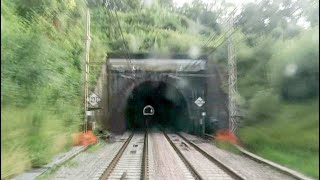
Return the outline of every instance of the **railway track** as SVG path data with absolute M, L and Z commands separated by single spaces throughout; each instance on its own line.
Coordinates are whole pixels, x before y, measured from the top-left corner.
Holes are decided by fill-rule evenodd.
M 110 180 L 129 179 L 127 178 L 134 179 L 147 179 L 147 159 L 147 132 L 143 133 L 132 133 L 123 145 L 111 162 L 100 178 L 100 180 Z
M 67 166 L 60 167 L 56 174 L 52 176 L 52 179 L 91 179 L 95 180 L 102 179 L 134 179 L 169 180 L 174 179 L 178 180 L 211 179 L 266 179 L 277 179 L 290 180 L 294 179 L 309 180 L 312 179 L 293 171 L 292 175 L 289 171 L 279 170 L 275 167 L 269 166 L 270 162 L 260 162 L 261 158 L 257 157 L 247 157 L 255 155 L 248 152 L 244 155 L 238 153 L 234 154 L 218 148 L 202 138 L 185 133 L 167 133 L 163 131 L 153 130 L 148 133 L 148 131 L 142 132 L 127 133 L 121 136 L 117 136 L 117 140 L 110 144 L 105 146 L 94 154 L 87 153 L 81 154 L 73 161 L 79 165 L 71 168 Z
M 177 154 L 179 154 L 180 158 L 184 161 L 191 172 L 193 174 L 195 179 L 203 180 L 206 179 L 238 179 L 242 180 L 246 179 L 239 174 L 235 171 L 221 162 L 217 160 L 205 152 L 188 140 L 184 138 L 178 134 L 168 134 L 164 132 L 166 138 L 175 150 Z
M 260 164 L 263 164 L 279 172 L 291 177 L 295 179 L 302 180 L 312 180 L 312 179 L 302 174 L 292 170 L 280 165 L 270 161 L 262 158 L 254 154 L 249 152 L 241 147 L 237 145 L 234 146 L 241 152 L 243 156 L 248 158 Z M 209 134 L 205 134 L 205 137 L 210 139 L 214 139 L 214 136 L 213 136 Z M 182 137 L 184 138 L 183 135 Z M 194 144 L 193 142 L 192 144 Z
M 252 178 L 245 176 L 240 172 L 230 167 L 229 164 L 214 157 L 204 149 L 197 145 L 194 141 L 187 138 L 183 135 L 178 133 L 169 133 L 163 132 L 157 133 L 153 132 L 149 134 L 146 132 L 140 132 L 132 133 L 115 156 L 100 178 L 101 180 L 126 179 L 141 179 L 145 180 L 150 179 L 200 179 L 198 180 L 217 179 L 237 179 L 241 180 L 250 179 Z M 170 171 L 172 170 L 181 171 L 179 176 Z M 293 179 L 306 179 L 304 178 L 295 178 Z M 156 148 L 151 146 L 156 145 Z M 156 162 L 157 159 L 160 163 Z
M 150 179 L 148 173 L 148 152 L 151 153 L 148 150 L 148 132 L 143 133 L 132 133 L 120 149 L 111 162 L 100 178 L 100 180 L 131 179 L 141 179 L 145 180 Z M 244 179 L 229 168 L 213 159 L 212 157 L 193 145 L 192 143 L 178 134 L 168 134 L 163 131 L 163 135 L 178 156 L 183 162 L 186 167 L 193 178 L 190 179 L 197 179 L 201 180 L 208 179 Z M 164 156 L 167 154 L 162 154 L 158 156 Z M 161 153 L 167 153 L 165 151 Z

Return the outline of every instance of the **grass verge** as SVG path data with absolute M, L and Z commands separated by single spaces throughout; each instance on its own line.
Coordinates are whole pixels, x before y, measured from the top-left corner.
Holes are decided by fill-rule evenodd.
M 72 144 L 71 133 L 75 131 L 75 128 L 71 126 L 65 126 L 64 122 L 67 115 L 64 114 L 58 115 L 52 112 L 40 110 L 38 106 L 31 106 L 26 108 L 8 107 L 2 107 L 1 112 L 1 178 L 14 175 L 17 175 L 33 167 L 40 167 L 50 162 L 53 156 L 61 152 L 66 151 L 70 148 Z
M 104 141 L 100 140 L 99 139 L 99 143 L 91 145 L 89 145 L 88 149 L 86 151 L 89 153 L 93 153 L 102 148 L 106 143 Z
M 219 148 L 226 150 L 235 154 L 241 154 L 241 152 L 233 145 L 227 142 L 215 140 L 213 142 L 215 146 L 217 146 Z
M 317 179 L 319 178 L 319 119 L 318 110 L 319 104 L 317 99 L 313 101 L 294 103 L 282 103 L 280 107 L 280 112 L 274 116 L 275 118 L 240 128 L 238 135 L 241 141 L 246 147 L 250 151 L 265 158 L 300 172 Z

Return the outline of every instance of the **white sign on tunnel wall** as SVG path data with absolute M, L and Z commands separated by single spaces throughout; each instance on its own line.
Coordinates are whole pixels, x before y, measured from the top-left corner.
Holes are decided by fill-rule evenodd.
M 205 105 L 205 101 L 200 97 L 195 101 L 195 104 L 199 107 L 203 106 L 204 103 Z
M 98 104 L 101 100 L 101 98 L 94 93 L 91 93 L 88 100 L 90 105 L 93 106 L 97 106 Z

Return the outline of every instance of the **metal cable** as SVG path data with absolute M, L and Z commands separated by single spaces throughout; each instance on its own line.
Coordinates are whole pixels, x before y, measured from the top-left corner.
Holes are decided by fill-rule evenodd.
M 134 68 L 132 64 L 132 62 L 130 56 L 129 49 L 126 44 L 125 41 L 123 34 L 123 33 L 120 23 L 117 13 L 116 9 L 114 9 L 114 12 L 115 16 L 113 16 L 112 12 L 109 8 L 110 6 L 110 2 L 105 1 L 105 6 L 111 19 L 116 19 L 120 32 L 121 37 L 124 48 L 126 52 L 127 58 L 126 56 L 126 60 L 129 68 L 131 65 L 132 69 L 132 70 L 134 74 Z

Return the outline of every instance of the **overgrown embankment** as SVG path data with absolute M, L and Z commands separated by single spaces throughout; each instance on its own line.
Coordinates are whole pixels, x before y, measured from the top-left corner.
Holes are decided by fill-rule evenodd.
M 23 1 L 15 1 L 3 0 L 1 4 L 1 125 L 1 177 L 17 174 L 31 167 L 36 167 L 46 164 L 56 154 L 71 146 L 71 133 L 76 132 L 81 122 L 82 106 L 82 71 L 85 27 L 84 18 L 84 4 L 72 1 L 34 1 L 27 3 Z
M 256 39 L 255 46 L 250 46 L 244 40 L 237 45 L 238 75 L 238 87 L 240 95 L 239 104 L 245 115 L 241 121 L 239 129 L 239 138 L 246 146 L 250 150 L 268 159 L 297 170 L 310 176 L 317 178 L 319 177 L 319 116 L 318 112 L 319 102 L 319 43 L 318 39 L 319 35 L 318 26 L 306 30 L 302 29 L 298 34 L 292 37 L 284 39 L 275 38 L 268 34 Z

